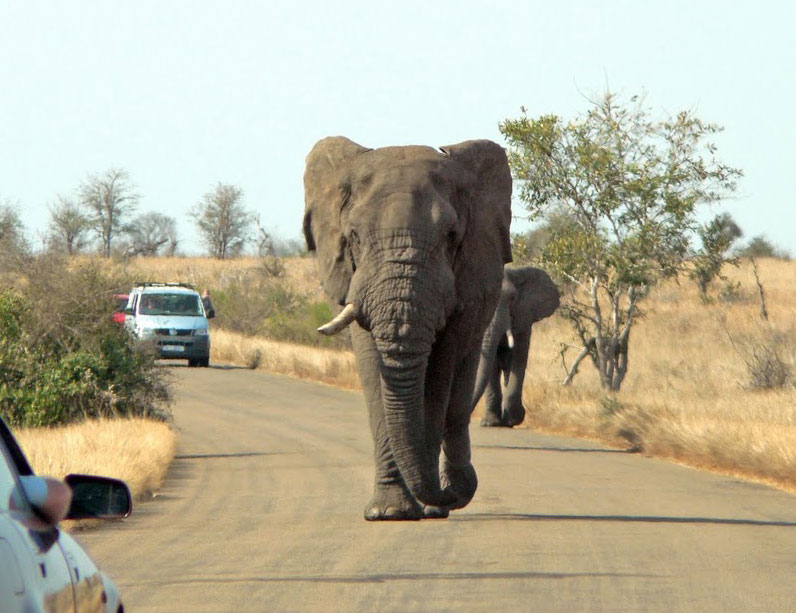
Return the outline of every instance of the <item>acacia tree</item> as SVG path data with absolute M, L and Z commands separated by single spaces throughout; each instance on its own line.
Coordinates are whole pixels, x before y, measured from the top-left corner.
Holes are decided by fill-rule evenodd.
M 215 258 L 222 259 L 237 255 L 242 251 L 250 235 L 250 225 L 254 215 L 243 206 L 243 191 L 239 187 L 219 182 L 214 188 L 203 195 L 202 200 L 193 208 L 192 213 L 201 238 L 207 247 L 210 255 Z
M 108 170 L 103 173 L 90 175 L 78 188 L 79 202 L 87 212 L 91 227 L 99 236 L 101 251 L 105 257 L 110 257 L 113 239 L 124 230 L 126 218 L 135 210 L 138 203 L 139 197 L 131 183 L 126 171 L 117 168 Z
M 597 100 L 589 101 L 588 111 L 567 122 L 554 114 L 531 118 L 523 107 L 519 119 L 507 119 L 498 126 L 507 141 L 512 172 L 519 185 L 519 195 L 533 220 L 541 218 L 551 209 L 565 210 L 571 223 L 555 226 L 542 253 L 542 263 L 552 274 L 574 288 L 562 302 L 559 312 L 570 320 L 579 338 L 580 353 L 567 370 L 566 384 L 572 381 L 582 360 L 589 356 L 599 372 L 602 389 L 618 391 L 628 370 L 630 329 L 640 316 L 639 303 L 656 283 L 684 272 L 690 255 L 689 242 L 698 227 L 697 207 L 717 201 L 733 192 L 741 172 L 716 160 L 716 146 L 709 139 L 722 128 L 702 121 L 689 110 L 661 120 L 654 120 L 642 97 L 634 96 L 625 102 L 609 91 Z
M 77 204 L 70 198 L 58 195 L 57 202 L 49 206 L 50 218 L 49 230 L 51 240 L 59 249 L 65 249 L 70 256 L 80 251 L 86 245 L 86 235 L 90 227 L 90 221 Z

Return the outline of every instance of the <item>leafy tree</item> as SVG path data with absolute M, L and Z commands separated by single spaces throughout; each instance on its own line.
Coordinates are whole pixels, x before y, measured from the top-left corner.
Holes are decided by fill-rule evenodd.
M 512 234 L 512 254 L 515 262 L 522 264 L 531 264 L 540 260 L 546 246 L 554 234 L 559 234 L 576 223 L 565 208 L 553 207 L 544 214 L 543 218 L 539 224 L 524 234 Z
M 176 220 L 169 216 L 156 212 L 148 212 L 135 218 L 126 229 L 129 240 L 125 255 L 138 255 L 155 256 L 164 251 L 167 255 L 173 255 L 176 250 L 178 242 L 176 224 Z
M 737 250 L 738 257 L 746 257 L 750 258 L 759 257 L 767 257 L 787 260 L 790 259 L 790 254 L 785 250 L 778 247 L 763 235 L 759 235 L 754 237 L 743 247 Z
M 139 197 L 130 181 L 129 177 L 126 171 L 117 168 L 108 170 L 103 173 L 91 175 L 78 187 L 79 203 L 87 211 L 91 226 L 98 236 L 100 241 L 101 252 L 106 257 L 110 257 L 113 239 L 124 230 L 126 218 L 137 208 Z
M 219 183 L 213 189 L 204 194 L 201 200 L 194 208 L 192 213 L 201 238 L 205 244 L 211 256 L 220 259 L 237 256 L 243 250 L 250 235 L 250 225 L 253 219 L 253 214 L 243 206 L 243 193 L 242 189 L 233 185 Z
M 698 205 L 718 201 L 735 190 L 741 171 L 718 162 L 715 145 L 707 140 L 722 128 L 702 121 L 689 110 L 656 122 L 638 95 L 625 102 L 609 91 L 589 104 L 587 112 L 567 121 L 555 115 L 529 117 L 524 107 L 520 118 L 504 120 L 499 127 L 507 141 L 513 174 L 520 186 L 519 195 L 534 220 L 557 206 L 566 211 L 570 222 L 554 230 L 542 253 L 542 264 L 559 279 L 567 280 L 578 289 L 564 299 L 560 311 L 573 325 L 580 342 L 580 353 L 568 369 L 566 384 L 576 375 L 580 362 L 588 356 L 598 370 L 603 389 L 619 390 L 627 372 L 631 328 L 640 316 L 639 304 L 657 282 L 683 273 L 689 256 L 689 241 L 697 227 Z
M 703 300 L 708 300 L 708 290 L 713 281 L 718 278 L 725 279 L 721 274 L 721 269 L 725 263 L 735 263 L 735 259 L 729 258 L 728 253 L 733 243 L 744 234 L 742 230 L 727 212 L 715 217 L 708 223 L 698 228 L 697 232 L 702 242 L 702 249 L 693 256 L 693 268 L 690 275 L 697 283 Z
M 70 198 L 58 195 L 57 202 L 49 206 L 50 218 L 49 231 L 51 243 L 58 249 L 62 249 L 71 255 L 79 252 L 85 247 L 87 240 L 87 234 L 91 226 L 91 222 L 75 201 Z

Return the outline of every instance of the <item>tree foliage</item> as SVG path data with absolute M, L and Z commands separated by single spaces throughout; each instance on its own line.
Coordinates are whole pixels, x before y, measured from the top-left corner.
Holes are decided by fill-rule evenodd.
M 92 229 L 98 237 L 102 254 L 106 257 L 110 257 L 113 239 L 124 230 L 128 216 L 136 209 L 139 197 L 130 181 L 127 171 L 117 168 L 112 168 L 102 173 L 90 175 L 78 188 L 78 200 L 86 212 Z
M 709 139 L 721 129 L 698 118 L 689 110 L 661 120 L 654 120 L 642 97 L 634 96 L 626 101 L 609 92 L 590 102 L 586 112 L 568 121 L 554 115 L 529 117 L 524 107 L 520 118 L 504 120 L 499 127 L 507 141 L 512 172 L 519 185 L 519 195 L 533 220 L 556 208 L 565 212 L 569 222 L 555 229 L 543 249 L 542 262 L 552 274 L 580 288 L 565 299 L 559 312 L 571 321 L 581 342 L 580 354 L 568 369 L 567 382 L 572 380 L 582 360 L 588 356 L 597 368 L 603 389 L 619 390 L 627 372 L 630 331 L 639 314 L 639 303 L 657 282 L 681 274 L 688 259 L 690 239 L 698 226 L 698 206 L 718 201 L 735 190 L 741 171 L 721 163 L 716 157 L 716 146 Z
M 223 259 L 237 255 L 243 250 L 250 235 L 253 216 L 243 205 L 243 191 L 239 187 L 219 182 L 213 189 L 204 194 L 201 200 L 194 208 L 192 212 L 201 238 L 206 246 L 211 257 Z
M 21 220 L 18 207 L 10 202 L 0 203 L 0 274 L 24 268 L 24 264 L 30 248 L 25 237 L 24 226 Z
M 708 223 L 698 228 L 697 233 L 702 243 L 702 249 L 692 257 L 693 267 L 690 274 L 699 287 L 701 297 L 704 301 L 708 300 L 708 290 L 710 286 L 717 278 L 727 280 L 722 276 L 721 271 L 725 263 L 735 263 L 735 260 L 728 255 L 733 243 L 744 234 L 742 230 L 727 212 L 715 217 Z
M 766 258 L 766 257 L 789 260 L 791 256 L 787 251 L 775 245 L 767 238 L 763 235 L 754 236 L 746 245 L 736 251 L 737 257 L 743 257 L 752 258 L 759 257 Z

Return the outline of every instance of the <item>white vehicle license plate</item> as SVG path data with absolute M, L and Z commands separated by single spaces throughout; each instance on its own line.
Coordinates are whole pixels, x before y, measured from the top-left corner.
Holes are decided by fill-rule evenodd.
M 183 352 L 184 350 L 184 346 L 180 345 L 164 345 L 163 348 L 164 351 L 177 352 Z

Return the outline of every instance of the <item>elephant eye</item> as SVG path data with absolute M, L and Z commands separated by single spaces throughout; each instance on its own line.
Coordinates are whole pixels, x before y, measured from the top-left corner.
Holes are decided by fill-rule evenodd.
M 358 259 L 360 252 L 361 245 L 360 244 L 360 239 L 357 232 L 352 229 L 348 234 L 348 238 L 347 242 L 348 249 L 354 268 L 356 268 L 356 263 Z
M 459 246 L 459 238 L 458 234 L 455 229 L 450 229 L 447 235 L 447 251 L 450 261 L 453 262 L 456 258 Z

